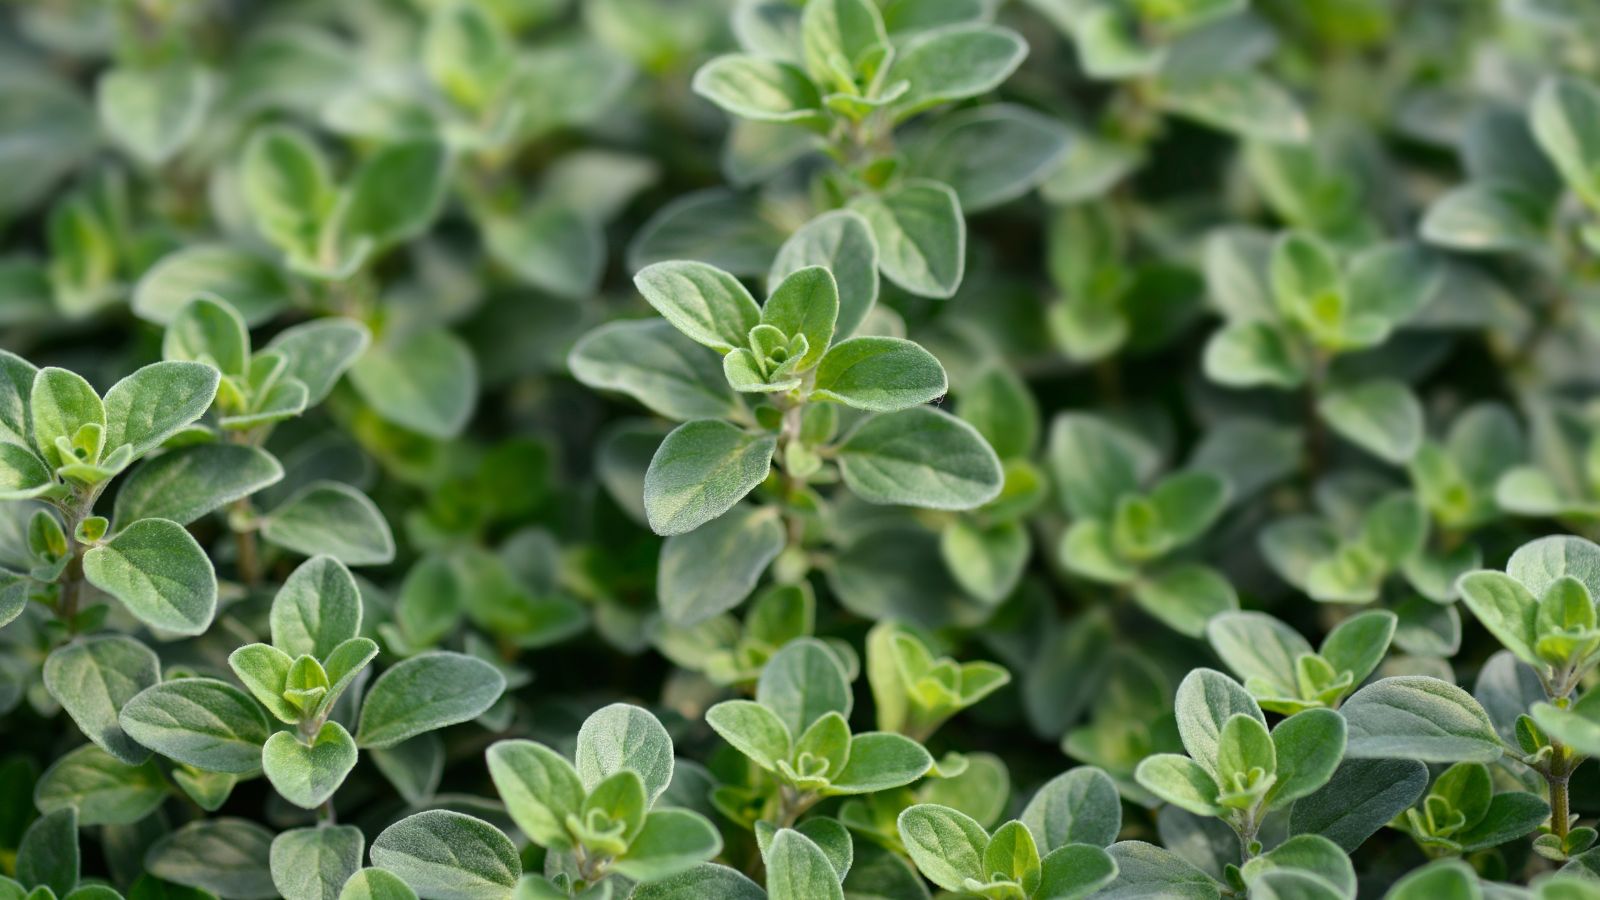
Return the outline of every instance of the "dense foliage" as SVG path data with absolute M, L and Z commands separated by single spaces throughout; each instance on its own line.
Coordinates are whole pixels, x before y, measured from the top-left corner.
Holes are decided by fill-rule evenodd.
M 863 900 L 1137 898 L 1598 898 L 1600 649 L 1600 3 L 1573 0 L 15 0 L 0 18 L 0 900 L 551 900 Z

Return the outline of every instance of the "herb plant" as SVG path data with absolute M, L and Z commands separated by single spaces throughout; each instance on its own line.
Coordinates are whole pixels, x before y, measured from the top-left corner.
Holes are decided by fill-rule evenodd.
M 0 16 L 0 900 L 1133 900 L 1443 900 L 1600 898 L 1600 369 L 1600 7 L 1574 0 L 374 0 L 263 3 L 18 0 Z

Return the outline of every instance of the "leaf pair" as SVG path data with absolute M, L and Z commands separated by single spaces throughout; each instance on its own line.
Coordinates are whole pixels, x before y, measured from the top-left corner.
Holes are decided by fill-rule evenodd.
M 278 335 L 265 349 L 253 353 L 246 321 L 222 298 L 202 295 L 187 303 L 169 323 L 163 339 L 163 354 L 166 359 L 203 362 L 218 369 L 223 375 L 216 397 L 219 424 L 224 430 L 248 431 L 296 416 L 325 399 L 339 378 L 365 351 L 371 338 L 366 326 L 347 318 L 323 318 L 289 328 Z
M 933 883 L 946 890 L 1002 900 L 1019 897 L 1070 900 L 1087 897 L 1114 881 L 1118 865 L 1099 845 L 1072 842 L 1054 848 L 1042 857 L 1033 833 L 1021 820 L 1007 822 L 990 835 L 979 823 L 956 810 L 934 804 L 920 804 L 906 809 L 897 819 L 900 838 L 920 871 Z
M 868 635 L 866 671 L 872 688 L 878 727 L 882 730 L 902 733 L 924 741 L 950 716 L 978 702 L 1010 682 L 1010 674 L 1001 666 L 987 662 L 958 663 L 949 657 L 935 658 L 921 639 L 891 621 L 877 623 Z
M 790 642 L 769 661 L 758 682 L 754 701 L 739 700 L 721 701 L 706 712 L 706 721 L 715 731 L 758 766 L 802 793 L 821 796 L 858 794 L 884 790 L 911 783 L 926 774 L 934 763 L 920 743 L 895 733 L 875 732 L 852 735 L 847 718 L 853 704 L 848 680 L 835 653 L 823 643 L 809 638 Z
M 1198 815 L 1257 822 L 1261 812 L 1282 807 L 1319 789 L 1331 778 L 1345 752 L 1346 730 L 1345 720 L 1331 710 L 1311 709 L 1288 717 L 1269 733 L 1259 706 L 1251 695 L 1229 677 L 1208 669 L 1196 669 L 1187 676 L 1177 691 L 1176 706 L 1178 729 L 1188 756 L 1157 753 L 1140 763 L 1135 775 L 1140 785 L 1162 799 Z
M 1318 707 L 1334 708 L 1375 670 L 1388 651 L 1398 620 L 1390 611 L 1372 610 L 1350 617 L 1331 630 L 1317 652 L 1293 629 L 1265 613 L 1240 611 L 1219 614 L 1208 623 L 1207 638 L 1219 657 L 1237 675 L 1264 710 L 1287 715 Z
M 426 139 L 384 146 L 355 170 L 346 186 L 335 184 L 328 160 L 314 140 L 303 132 L 287 126 L 266 126 L 255 131 L 246 147 L 241 167 L 242 193 L 257 230 L 283 252 L 291 269 L 314 278 L 335 280 L 349 277 L 378 252 L 424 231 L 440 209 L 451 165 L 450 153 L 440 144 Z
M 542 744 L 526 740 L 499 741 L 488 749 L 489 772 L 513 820 L 532 841 L 552 851 L 575 852 L 593 862 L 601 877 L 612 872 L 641 883 L 667 879 L 710 859 L 721 850 L 721 837 L 700 814 L 680 809 L 652 809 L 670 782 L 674 764 L 671 738 L 647 710 L 615 703 L 592 714 L 579 730 L 574 764 Z

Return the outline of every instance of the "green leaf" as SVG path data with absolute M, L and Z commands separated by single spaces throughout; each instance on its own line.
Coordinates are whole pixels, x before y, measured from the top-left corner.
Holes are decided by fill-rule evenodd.
M 429 18 L 424 37 L 422 59 L 432 82 L 446 92 L 454 102 L 470 109 L 480 110 L 490 101 L 507 76 L 511 59 L 511 39 L 498 19 L 485 8 L 467 5 L 438 6 Z
M 850 207 L 866 220 L 879 250 L 879 263 L 883 274 L 893 282 L 911 293 L 936 298 L 947 298 L 954 295 L 963 278 L 966 252 L 966 231 L 958 197 L 949 186 L 926 179 L 909 179 L 891 191 L 860 197 Z
M 143 367 L 111 387 L 104 398 L 106 428 L 105 445 L 107 452 L 128 444 L 132 445 L 135 457 L 142 456 L 203 415 L 216 395 L 221 373 L 212 366 L 193 362 L 165 361 Z
M 666 322 L 655 320 L 629 320 L 608 323 L 586 334 L 574 346 L 566 361 L 575 378 L 593 389 L 623 392 L 653 412 L 678 421 L 731 418 L 739 413 L 741 407 L 714 356 L 687 339 Z
M 769 60 L 741 54 L 729 54 L 712 59 L 696 71 L 691 83 L 693 91 L 729 113 L 744 119 L 760 122 L 816 124 L 822 121 L 821 98 L 817 88 L 798 67 L 776 60 Z
M 899 49 L 884 81 L 888 85 L 903 80 L 909 82 L 909 90 L 894 103 L 895 117 L 902 119 L 939 104 L 981 95 L 995 89 L 1015 71 L 1027 54 L 1028 46 L 1021 36 L 1010 29 L 978 24 L 973 24 L 935 30 L 911 39 Z
M 169 324 L 163 336 L 162 353 L 165 360 L 202 362 L 216 367 L 226 375 L 243 376 L 249 371 L 250 341 L 246 324 L 234 309 L 219 298 L 201 294 L 183 307 Z
M 412 815 L 386 828 L 373 842 L 370 855 L 374 864 L 400 877 L 422 896 L 435 900 L 506 900 L 522 874 L 519 856 L 513 843 L 493 825 L 476 818 L 447 810 L 433 810 Z
M 1153 472 L 1158 462 L 1156 451 L 1136 435 L 1093 416 L 1065 412 L 1053 419 L 1049 440 L 1049 461 L 1054 482 L 1066 509 L 1075 518 L 1109 519 L 1122 495 L 1138 490 L 1141 482 Z
M 1135 775 L 1139 785 L 1163 801 L 1202 816 L 1221 816 L 1225 810 L 1216 802 L 1220 791 L 1216 781 L 1198 762 L 1178 754 L 1164 753 L 1147 757 L 1139 763 Z
M 1117 864 L 1106 851 L 1097 846 L 1075 844 L 1058 848 L 1050 853 L 1042 860 L 1040 884 L 1035 896 L 1052 900 L 1076 900 L 1093 896 L 1113 881 L 1118 873 Z
M 283 696 L 287 689 L 290 670 L 295 659 L 274 646 L 256 643 L 236 649 L 228 658 L 230 668 L 255 698 L 264 705 L 271 714 L 287 724 L 299 724 L 302 710 Z
M 998 604 L 1008 596 L 1020 581 L 1031 550 L 1031 543 L 1025 526 L 1017 522 L 1001 522 L 986 528 L 959 518 L 945 527 L 941 533 L 940 546 L 941 556 L 955 579 L 969 594 L 989 604 Z
M 452 652 L 431 652 L 402 661 L 387 670 L 372 684 L 362 705 L 356 738 L 360 747 L 389 747 L 418 734 L 474 719 L 486 710 L 499 698 L 505 687 L 505 679 L 495 667 L 474 657 Z
M 1390 380 L 1375 380 L 1329 392 L 1318 404 L 1318 412 L 1337 433 L 1384 460 L 1402 466 L 1415 455 L 1422 442 L 1424 424 L 1421 406 L 1412 390 L 1400 382 Z
M 106 543 L 89 550 L 82 559 L 85 580 L 120 600 L 134 615 L 147 625 L 179 635 L 191 636 L 204 633 L 214 617 L 217 603 L 217 581 L 209 559 L 194 538 L 178 523 L 163 519 L 143 519 L 128 526 Z
M 413 141 L 383 147 L 365 161 L 355 173 L 347 194 L 330 224 L 340 245 L 364 239 L 371 240 L 374 252 L 417 236 L 426 230 L 441 208 L 451 169 L 451 153 L 441 144 L 430 141 Z
M 137 765 L 149 759 L 149 750 L 125 733 L 118 719 L 120 710 L 135 696 L 160 681 L 160 663 L 155 653 L 137 640 L 119 635 L 104 635 L 73 642 L 52 651 L 45 661 L 42 674 L 45 687 L 91 741 L 125 764 Z
M 1600 93 L 1591 85 L 1574 77 L 1547 78 L 1532 98 L 1529 119 L 1534 136 L 1569 188 L 1591 207 L 1600 209 L 1600 137 Z
M 869 732 L 856 735 L 851 739 L 849 757 L 843 769 L 829 777 L 830 785 L 824 792 L 830 794 L 861 794 L 887 790 L 909 784 L 926 775 L 935 762 L 920 743 L 902 735 L 884 732 Z
M 1118 869 L 1116 880 L 1099 896 L 1116 900 L 1132 900 L 1139 897 L 1162 896 L 1200 900 L 1214 900 L 1222 896 L 1219 883 L 1180 856 L 1160 847 L 1139 841 L 1121 841 L 1107 849 Z
M 653 882 L 678 875 L 718 855 L 723 847 L 722 838 L 714 826 L 700 814 L 688 810 L 664 809 L 648 813 L 643 827 L 631 842 L 626 853 L 617 858 L 610 868 L 621 875 L 642 883 Z
M 935 885 L 950 891 L 962 891 L 967 880 L 986 881 L 988 873 L 983 871 L 983 853 L 989 841 L 988 833 L 972 818 L 953 809 L 932 804 L 916 804 L 902 811 L 897 820 L 897 829 L 901 840 L 916 866 Z
M 913 173 L 948 185 L 957 193 L 963 213 L 974 214 L 1019 198 L 1045 180 L 1060 164 L 1074 136 L 1064 123 L 1019 105 L 993 104 L 941 117 L 928 134 L 911 148 Z
M 259 448 L 237 444 L 209 443 L 177 448 L 150 459 L 133 470 L 123 482 L 115 498 L 113 519 L 119 526 L 145 519 L 164 519 L 186 525 L 217 509 L 253 494 L 282 480 L 283 468 L 276 458 Z
M 472 416 L 478 390 L 479 376 L 472 352 L 461 339 L 443 329 L 424 329 L 394 340 L 380 341 L 369 348 L 350 370 L 350 382 L 369 406 L 387 421 L 429 437 L 444 439 L 458 436 Z
M 1592 690 L 1585 693 L 1567 708 L 1561 708 L 1549 703 L 1536 703 L 1528 710 L 1534 721 L 1548 737 L 1566 744 L 1583 753 L 1589 753 L 1594 748 L 1600 748 L 1600 693 Z
M 37 374 L 37 368 L 12 352 L 0 350 L 0 440 L 26 447 L 34 446 L 32 435 L 32 417 L 30 408 L 32 387 Z
M 880 412 L 888 412 L 918 406 L 942 396 L 949 386 L 943 367 L 928 351 L 911 341 L 887 337 L 861 337 L 843 341 L 829 349 L 817 368 L 813 398 L 832 400 L 854 408 Z
M 0 86 L 0 118 L 8 133 L 26 137 L 0 154 L 0 185 L 0 213 L 8 220 L 38 204 L 61 180 L 100 151 L 102 140 L 94 112 L 73 80 L 64 75 L 36 67 L 23 65 L 10 67 L 4 84 Z
M 307 387 L 307 405 L 318 404 L 327 397 L 340 377 L 365 353 L 371 342 L 371 333 L 365 325 L 352 319 L 337 317 L 326 317 L 299 324 L 279 332 L 267 346 L 266 351 L 282 354 L 287 361 L 283 377 L 296 380 Z
M 716 704 L 705 712 L 705 721 L 714 731 L 737 750 L 768 771 L 776 771 L 778 762 L 791 759 L 792 735 L 782 719 L 767 706 L 749 700 L 728 700 Z
M 1046 854 L 1070 844 L 1089 844 L 1099 847 L 1110 846 L 1121 829 L 1122 811 L 1115 783 L 1103 770 L 1090 766 L 1080 766 L 1052 778 L 1031 798 L 1019 818 L 1032 831 L 1039 846 Z
M 838 288 L 831 273 L 823 266 L 809 266 L 790 273 L 775 287 L 762 309 L 761 323 L 776 327 L 786 336 L 804 335 L 808 348 L 792 371 L 806 372 L 820 360 L 833 340 L 840 303 Z
M 657 594 L 664 617 L 674 625 L 695 625 L 739 605 L 750 594 L 762 574 L 786 546 L 786 533 L 777 507 L 759 507 L 744 503 L 690 533 L 670 536 L 662 546 L 657 577 Z
M 1557 535 L 1538 539 L 1525 544 L 1512 554 L 1506 565 L 1506 573 L 1519 582 L 1536 596 L 1544 596 L 1554 583 L 1565 577 L 1571 577 L 1583 584 L 1592 598 L 1600 597 L 1600 546 L 1588 540 L 1573 536 Z
M 77 808 L 80 825 L 131 825 L 155 811 L 168 796 L 168 788 L 157 765 L 148 760 L 140 765 L 130 765 L 119 760 L 92 744 L 86 744 L 67 753 L 50 766 L 40 777 L 33 794 L 33 802 L 44 815 L 69 807 Z
M 48 888 L 58 896 L 64 896 L 78 884 L 80 875 L 80 851 L 77 831 L 79 824 L 77 810 L 73 807 L 66 807 L 46 814 L 34 821 L 23 835 L 15 855 L 15 873 L 20 881 L 32 886 Z
M 836 339 L 849 338 L 873 309 L 879 290 L 879 257 L 878 246 L 868 223 L 860 214 L 850 210 L 833 210 L 814 218 L 793 233 L 777 252 L 767 279 L 769 285 L 779 284 L 788 276 L 808 266 L 822 266 L 829 270 L 835 280 L 838 298 L 838 312 L 833 334 Z
M 124 705 L 118 718 L 123 730 L 137 742 L 174 761 L 212 772 L 248 775 L 260 770 L 261 748 L 270 734 L 268 722 L 260 707 L 248 696 L 224 682 L 207 678 L 193 677 L 164 682 L 145 689 Z
M 888 40 L 882 16 L 876 5 L 868 0 L 821 0 L 806 4 L 800 18 L 800 36 L 806 69 L 815 80 L 841 90 L 853 90 L 866 67 L 877 62 L 886 48 Z
M 325 661 L 337 646 L 359 635 L 362 617 L 362 604 L 360 590 L 348 569 L 332 557 L 316 556 L 303 563 L 292 572 L 274 599 L 270 615 L 270 625 L 273 645 L 292 657 L 307 655 Z
M 800 832 L 790 828 L 783 828 L 774 835 L 766 856 L 767 870 L 767 896 L 774 900 L 844 900 L 838 874 L 822 849 Z
M 1162 107 L 1205 124 L 1252 139 L 1281 143 L 1302 143 L 1311 136 L 1311 128 L 1305 114 L 1290 94 L 1280 84 L 1252 70 L 1235 70 L 1204 77 L 1161 80 L 1158 101 Z
M 389 562 L 394 558 L 395 548 L 393 536 L 385 519 L 374 503 L 362 493 L 349 485 L 330 481 L 319 481 L 302 488 L 263 518 L 261 526 L 262 537 L 275 544 L 309 556 L 324 554 L 346 565 L 375 565 Z
M 357 637 L 344 642 L 334 648 L 325 661 L 325 670 L 331 684 L 316 712 L 317 715 L 326 715 L 345 690 L 353 683 L 356 677 L 377 655 L 378 647 L 374 641 L 363 637 Z
M 1268 795 L 1269 807 L 1276 808 L 1313 793 L 1329 782 L 1343 758 L 1347 741 L 1346 721 L 1337 713 L 1324 709 L 1312 709 L 1299 712 L 1283 720 L 1272 732 L 1272 741 L 1276 752 L 1277 780 Z
M 1031 834 L 1022 823 L 1012 820 L 1003 825 L 992 835 L 984 852 L 984 868 L 990 875 L 991 880 L 1004 880 L 1017 883 L 1030 893 L 1040 882 L 1040 856 Z
M 1252 683 L 1271 690 L 1274 698 L 1298 697 L 1296 674 L 1297 658 L 1313 653 L 1313 649 L 1298 632 L 1267 614 L 1253 611 L 1229 611 L 1215 615 L 1207 624 L 1206 635 L 1217 656 L 1249 687 Z M 1263 699 L 1261 692 L 1251 689 L 1258 699 Z
M 325 722 L 309 746 L 289 731 L 280 731 L 272 735 L 264 744 L 261 763 L 264 773 L 278 793 L 291 803 L 304 809 L 315 809 L 327 801 L 340 786 L 355 764 L 358 756 L 355 743 L 347 731 L 335 721 Z
M 1178 632 L 1194 637 L 1202 636 L 1212 618 L 1238 609 L 1238 596 L 1231 583 L 1220 573 L 1210 567 L 1194 564 L 1184 564 L 1165 569 L 1154 577 L 1138 583 L 1134 589 L 1134 597 L 1141 607 Z
M 101 75 L 96 86 L 96 98 L 101 122 L 113 140 L 146 167 L 160 167 L 193 139 L 202 126 L 212 93 L 212 77 L 195 63 L 175 61 L 148 68 L 113 67 Z
M 743 286 L 733 275 L 705 263 L 686 261 L 673 261 L 652 264 L 635 275 L 634 284 L 647 301 L 672 325 L 692 340 L 722 353 L 745 346 L 750 330 L 761 322 L 761 309 Z
M 251 325 L 261 324 L 285 307 L 290 293 L 287 277 L 278 268 L 254 254 L 225 244 L 202 244 L 183 245 L 149 267 L 134 288 L 131 303 L 134 313 L 143 319 L 160 324 L 170 323 L 196 296 L 207 295 L 222 298 Z
M 1323 787 L 1295 802 L 1290 812 L 1289 829 L 1292 834 L 1318 834 L 1331 840 L 1347 852 L 1352 852 L 1369 837 L 1415 803 L 1427 789 L 1429 777 L 1428 768 L 1419 761 L 1400 759 L 1345 759 Z
M 343 886 L 338 895 L 338 900 L 416 900 L 416 894 L 399 876 L 379 868 L 364 868 L 354 873 Z
M 1458 580 L 1457 587 L 1463 602 L 1479 621 L 1504 646 L 1529 665 L 1541 667 L 1546 664 L 1534 649 L 1540 636 L 1537 624 L 1538 600 L 1528 589 L 1510 575 L 1492 571 L 1469 572 Z
M 1304 351 L 1284 330 L 1273 323 L 1254 321 L 1229 324 L 1215 333 L 1206 345 L 1203 364 L 1207 377 L 1220 384 L 1235 387 L 1267 386 L 1283 389 L 1292 389 L 1302 384 L 1307 376 L 1308 366 Z
M 32 384 L 29 407 L 31 412 L 34 445 L 50 466 L 58 467 L 72 461 L 61 459 L 56 443 L 59 438 L 70 443 L 84 425 L 106 426 L 106 413 L 103 403 L 92 387 L 82 377 L 63 369 L 49 367 L 39 370 Z
M 1397 676 L 1379 680 L 1355 693 L 1341 708 L 1349 728 L 1348 758 L 1411 758 L 1426 762 L 1495 761 L 1502 755 L 1501 743 L 1487 714 L 1471 696 L 1456 686 L 1428 676 Z
M 662 536 L 688 533 L 725 514 L 767 477 L 778 439 L 773 434 L 752 434 L 723 421 L 701 420 L 683 424 L 668 435 L 656 452 L 644 477 L 644 502 L 651 529 Z
M 1265 719 L 1256 702 L 1245 689 L 1222 673 L 1206 668 L 1198 668 L 1190 671 L 1180 684 L 1174 702 L 1178 730 L 1187 753 L 1208 772 L 1217 771 L 1218 739 L 1224 724 L 1235 714 L 1249 715 L 1265 725 Z
M 848 719 L 853 703 L 849 682 L 836 654 L 825 644 L 813 638 L 802 638 L 786 645 L 767 662 L 758 681 L 755 698 L 757 702 L 773 711 L 792 736 L 802 735 L 815 721 L 830 712 L 837 712 Z
M 346 825 L 299 828 L 283 832 L 272 841 L 269 863 L 274 884 L 284 900 L 338 900 L 350 879 L 360 870 L 365 842 L 361 829 Z
M 766 271 L 787 234 L 765 218 L 759 205 L 751 198 L 724 188 L 713 188 L 687 194 L 664 206 L 639 229 L 629 248 L 627 260 L 629 270 L 638 270 L 656 262 L 695 259 L 709 263 L 736 275 L 758 275 Z
M 1351 671 L 1354 684 L 1360 684 L 1375 670 L 1388 650 L 1397 625 L 1397 617 L 1392 613 L 1382 610 L 1372 610 L 1352 616 L 1333 628 L 1324 639 L 1320 654 L 1338 671 Z
M 230 900 L 263 900 L 279 896 L 271 871 L 270 858 L 273 833 L 254 823 L 234 817 L 192 822 L 158 840 L 145 855 L 145 867 L 150 874 L 167 881 L 200 889 Z
M 1455 250 L 1470 252 L 1508 252 L 1537 253 L 1547 245 L 1550 213 L 1546 203 L 1513 185 L 1492 182 L 1466 184 L 1451 189 L 1429 205 L 1420 227 L 1420 235 L 1429 243 Z
M 1385 900 L 1479 900 L 1483 896 L 1475 872 L 1462 860 L 1439 860 L 1409 873 L 1398 881 L 1385 896 Z
M 870 418 L 844 439 L 837 452 L 843 480 L 857 496 L 871 503 L 908 505 L 937 509 L 973 509 L 997 497 L 1004 481 L 997 456 L 972 426 L 943 412 L 925 407 L 915 407 Z
M 766 900 L 768 892 L 737 870 L 718 864 L 707 863 L 670 877 L 637 886 L 632 895 L 632 900 L 702 900 L 713 897 L 723 900 Z
M 1327 896 L 1347 897 L 1355 895 L 1357 884 L 1356 875 L 1347 854 L 1331 841 L 1316 835 L 1300 835 L 1290 838 L 1268 852 L 1248 861 L 1243 868 L 1243 876 L 1248 883 L 1256 883 L 1265 876 L 1271 884 L 1281 883 L 1271 876 L 1290 874 L 1310 877 L 1333 889 Z M 1284 891 L 1273 896 L 1294 895 Z
M 1474 825 L 1452 836 L 1469 853 L 1499 846 L 1532 833 L 1550 818 L 1550 807 L 1544 800 L 1532 794 L 1514 790 L 1494 795 L 1481 819 Z
M 569 206 L 567 202 L 554 202 L 543 196 L 540 201 L 506 215 L 496 215 L 481 222 L 489 253 L 523 282 L 557 296 L 584 301 L 596 293 L 606 262 L 605 236 L 598 222 L 591 215 Z
M 525 740 L 505 740 L 492 744 L 487 752 L 488 768 L 497 790 L 512 820 L 535 843 L 551 849 L 565 849 L 571 845 L 565 824 L 567 815 L 577 815 L 587 794 L 574 766 L 558 754 L 541 744 Z
M 631 770 L 640 776 L 651 804 L 655 802 L 671 781 L 674 762 L 672 740 L 661 723 L 647 710 L 626 703 L 614 703 L 594 712 L 585 721 L 578 732 L 574 763 L 585 790 L 592 791 L 600 782 L 621 770 Z

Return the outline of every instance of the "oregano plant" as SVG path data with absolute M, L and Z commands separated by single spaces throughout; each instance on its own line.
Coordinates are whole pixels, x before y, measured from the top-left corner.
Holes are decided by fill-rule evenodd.
M 0 11 L 0 900 L 1583 900 L 1600 896 L 1600 385 L 1600 7 L 1578 0 L 406 0 L 324 3 L 48 1 Z

